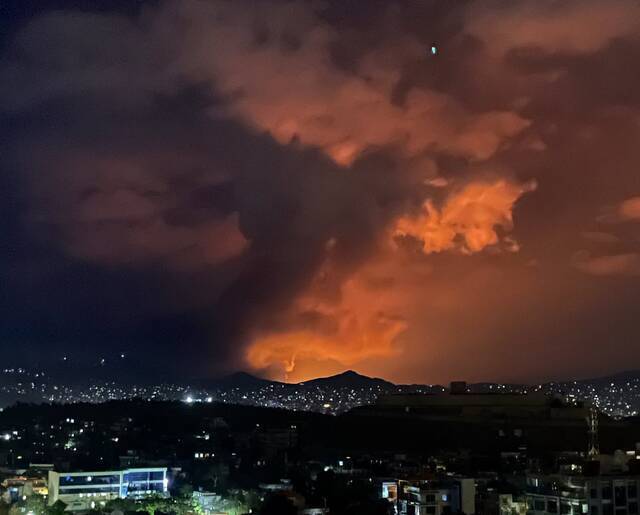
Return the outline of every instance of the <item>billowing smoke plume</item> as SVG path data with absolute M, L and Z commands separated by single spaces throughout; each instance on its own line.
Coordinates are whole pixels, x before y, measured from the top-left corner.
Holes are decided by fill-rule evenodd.
M 638 249 L 626 230 L 639 219 L 636 184 L 623 173 L 611 180 L 607 170 L 634 170 L 640 87 L 628 88 L 605 77 L 627 73 L 640 55 L 638 4 L 632 1 L 502 2 L 464 3 L 366 3 L 354 14 L 341 2 L 166 0 L 129 14 L 56 11 L 39 14 L 12 35 L 0 62 L 0 111 L 8 118 L 12 144 L 0 147 L 22 193 L 20 219 L 39 253 L 45 247 L 69 267 L 91 266 L 100 271 L 135 275 L 165 294 L 152 297 L 154 317 L 136 305 L 150 327 L 158 316 L 188 345 L 206 373 L 244 366 L 279 378 L 300 379 L 353 366 L 375 373 L 421 375 L 423 370 L 452 370 L 444 348 L 464 357 L 472 345 L 513 350 L 511 322 L 557 318 L 562 309 L 540 300 L 538 273 L 554 278 L 554 287 L 568 305 L 576 297 L 598 304 L 597 296 L 579 295 L 567 281 L 636 275 Z M 118 310 L 120 319 L 95 321 L 100 327 L 125 328 L 133 340 L 146 331 Z M 484 370 L 503 370 L 497 362 L 484 365 Z M 534 336 L 544 324 L 531 322 Z M 30 292 L 28 281 L 14 290 Z M 570 196 L 579 207 L 567 208 Z

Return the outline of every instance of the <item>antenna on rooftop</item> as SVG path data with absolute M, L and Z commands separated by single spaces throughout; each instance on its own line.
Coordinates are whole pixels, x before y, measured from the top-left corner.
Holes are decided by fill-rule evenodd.
M 598 418 L 599 414 L 597 409 L 595 406 L 591 406 L 589 410 L 589 414 L 587 418 L 589 439 L 588 456 L 589 458 L 594 459 L 600 454 L 599 446 L 598 431 Z

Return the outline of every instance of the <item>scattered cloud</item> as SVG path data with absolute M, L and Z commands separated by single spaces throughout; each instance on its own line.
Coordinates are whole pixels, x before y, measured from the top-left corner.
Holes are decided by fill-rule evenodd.
M 640 254 L 636 253 L 630 253 L 592 257 L 589 253 L 582 251 L 574 255 L 574 265 L 581 271 L 594 276 L 636 276 L 640 275 Z
M 598 217 L 597 220 L 604 223 L 619 223 L 640 220 L 640 197 L 630 197 L 615 205 L 606 206 Z
M 594 0 L 571 0 L 560 3 L 547 0 L 533 3 L 513 3 L 507 6 L 491 9 L 485 4 L 480 4 L 469 10 L 468 19 L 468 31 L 482 39 L 493 52 L 504 54 L 512 49 L 522 47 L 534 47 L 549 53 L 560 52 L 592 53 L 600 49 L 615 38 L 637 35 L 640 28 L 640 7 L 635 1 L 623 0 L 614 3 Z
M 580 235 L 585 239 L 594 243 L 599 244 L 612 244 L 620 242 L 620 238 L 613 234 L 604 232 L 594 231 L 585 231 Z

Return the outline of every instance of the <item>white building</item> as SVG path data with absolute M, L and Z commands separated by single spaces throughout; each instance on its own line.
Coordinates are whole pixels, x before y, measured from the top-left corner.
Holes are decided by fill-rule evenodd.
M 639 515 L 639 497 L 640 477 L 624 475 L 586 477 L 582 476 L 556 476 L 531 476 L 527 478 L 527 489 L 528 515 Z
M 49 506 L 60 500 L 67 505 L 67 511 L 78 511 L 92 509 L 104 505 L 109 501 L 114 499 L 131 497 L 138 498 L 154 494 L 167 495 L 167 468 L 136 468 L 116 471 L 82 472 L 61 472 L 49 471 L 48 478 Z

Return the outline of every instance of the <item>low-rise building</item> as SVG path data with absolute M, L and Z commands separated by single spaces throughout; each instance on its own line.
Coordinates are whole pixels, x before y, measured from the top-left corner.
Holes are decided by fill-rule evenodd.
M 135 468 L 115 471 L 77 472 L 62 472 L 50 471 L 48 475 L 49 498 L 47 504 L 52 505 L 59 500 L 63 501 L 67 506 L 67 511 L 77 511 L 93 509 L 99 506 L 103 506 L 110 500 L 129 497 L 138 498 L 156 494 L 167 495 L 167 468 Z
M 45 477 L 30 477 L 20 475 L 6 478 L 1 484 L 4 490 L 2 498 L 5 502 L 10 504 L 19 500 L 26 496 L 37 495 L 47 496 L 48 492 L 47 483 Z
M 394 482 L 387 480 L 383 481 L 381 496 L 395 505 L 396 511 L 399 515 L 444 515 L 458 513 L 464 513 L 469 515 L 475 513 L 475 480 L 471 478 L 449 478 L 438 480 L 423 480 L 413 481 L 401 480 Z
M 638 515 L 640 477 L 628 475 L 614 475 L 584 476 L 553 475 L 555 476 L 531 476 L 527 478 L 527 493 L 528 515 Z

